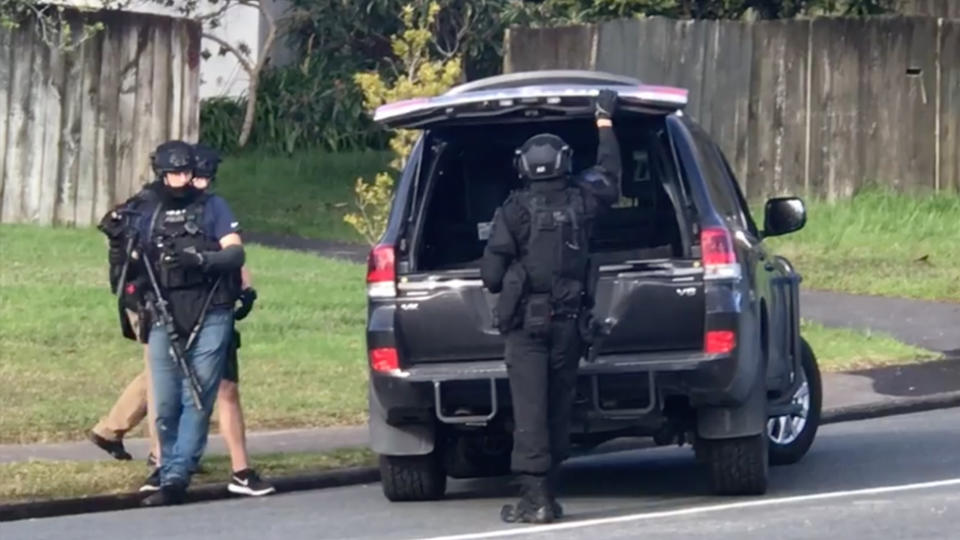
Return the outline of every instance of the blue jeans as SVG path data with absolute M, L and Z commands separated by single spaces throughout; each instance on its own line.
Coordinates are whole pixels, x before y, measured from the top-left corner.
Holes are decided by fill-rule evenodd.
M 192 398 L 189 383 L 172 358 L 168 336 L 164 328 L 156 325 L 152 328 L 149 337 L 150 366 L 156 410 L 156 432 L 161 446 L 161 484 L 186 486 L 189 482 L 195 458 L 202 451 L 209 426 L 209 421 L 216 398 L 224 367 L 224 363 L 233 325 L 233 312 L 227 308 L 208 312 L 194 344 L 186 354 L 188 363 L 193 367 L 201 388 L 200 395 L 203 411 L 197 409 Z

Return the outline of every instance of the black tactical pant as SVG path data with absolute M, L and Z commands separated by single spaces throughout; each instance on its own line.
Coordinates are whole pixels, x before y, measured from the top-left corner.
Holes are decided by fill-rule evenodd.
M 578 363 L 582 353 L 581 342 L 576 319 L 552 320 L 548 335 L 540 339 L 533 338 L 521 329 L 509 333 L 506 337 L 506 361 L 510 384 L 515 425 L 511 469 L 518 474 L 545 474 L 553 467 L 558 465 L 568 456 L 571 409 L 575 394 Z

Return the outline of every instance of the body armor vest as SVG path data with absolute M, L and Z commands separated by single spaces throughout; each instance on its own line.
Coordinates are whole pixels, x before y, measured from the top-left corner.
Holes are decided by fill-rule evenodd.
M 587 219 L 583 196 L 578 188 L 570 187 L 549 197 L 546 193 L 528 192 L 521 195 L 519 200 L 530 216 L 529 236 L 525 245 L 521 246 L 519 260 L 527 275 L 527 289 L 532 296 L 548 297 L 552 315 L 576 315 L 581 308 L 590 266 Z
M 204 210 L 208 196 L 204 194 L 199 196 L 186 207 L 178 209 L 161 209 L 151 225 L 152 244 L 158 248 L 158 255 L 155 259 L 156 263 L 165 251 L 179 251 L 192 248 L 198 252 L 220 250 L 219 241 L 206 235 L 203 229 Z M 201 268 L 169 268 L 157 263 L 157 276 L 160 286 L 174 296 L 182 296 L 181 291 L 194 291 L 201 297 L 205 298 L 219 278 L 219 282 L 211 300 L 211 306 L 233 305 L 240 293 L 240 272 L 236 271 L 218 276 L 205 273 Z

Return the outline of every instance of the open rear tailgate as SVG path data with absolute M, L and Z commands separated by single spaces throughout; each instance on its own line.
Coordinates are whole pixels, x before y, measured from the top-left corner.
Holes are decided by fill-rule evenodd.
M 688 90 L 680 88 L 644 85 L 608 85 L 602 86 L 570 84 L 565 85 L 555 84 L 491 90 L 484 90 L 442 95 L 430 98 L 418 98 L 383 105 L 376 110 L 374 120 L 392 128 L 422 128 L 457 122 L 512 115 L 530 116 L 542 114 L 547 115 L 574 116 L 592 114 L 592 100 L 603 87 L 617 91 L 620 98 L 619 106 L 622 110 L 658 114 L 665 114 L 681 109 L 687 104 Z

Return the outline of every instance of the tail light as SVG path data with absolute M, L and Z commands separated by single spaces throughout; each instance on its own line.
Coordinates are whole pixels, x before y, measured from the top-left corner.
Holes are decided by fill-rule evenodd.
M 396 296 L 395 252 L 393 245 L 381 245 L 374 247 L 371 251 L 368 258 L 367 285 L 369 298 L 391 298 Z
M 377 372 L 391 372 L 399 369 L 399 365 L 398 356 L 396 348 L 390 347 L 378 348 L 370 350 L 369 355 L 371 368 Z
M 736 346 L 736 332 L 728 330 L 720 330 L 718 331 L 707 331 L 705 335 L 704 348 L 704 352 L 708 354 L 726 354 L 732 352 Z
M 702 229 L 700 236 L 702 259 L 705 279 L 739 279 L 741 275 L 741 268 L 737 260 L 731 236 L 728 230 L 722 227 L 711 227 Z

